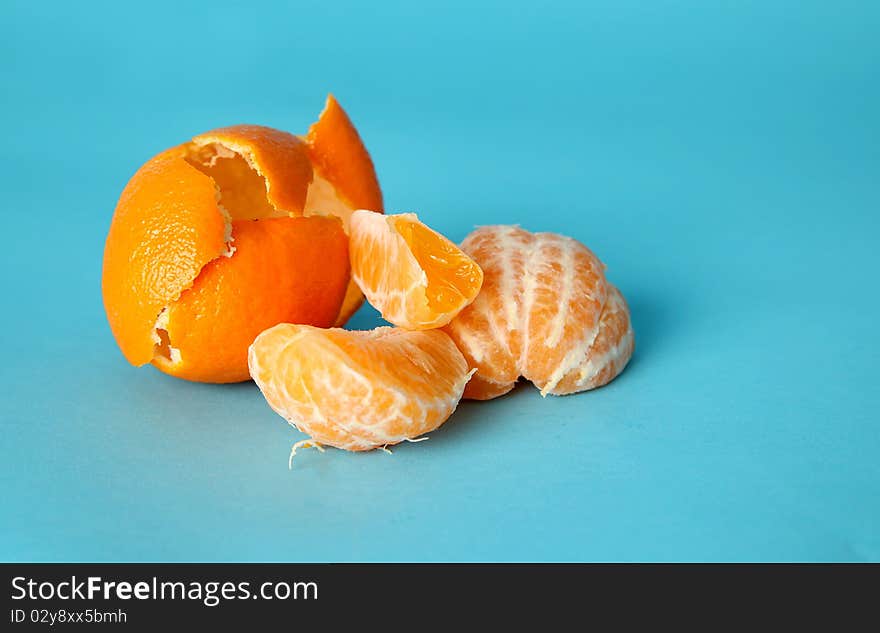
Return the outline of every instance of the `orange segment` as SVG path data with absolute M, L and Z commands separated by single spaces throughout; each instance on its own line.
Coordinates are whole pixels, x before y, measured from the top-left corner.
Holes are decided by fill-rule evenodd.
M 624 298 L 617 288 L 608 284 L 608 299 L 601 317 L 597 336 L 591 344 L 588 352 L 583 355 L 580 360 L 563 375 L 554 389 L 554 394 L 566 394 L 595 388 L 606 384 L 615 378 L 624 368 L 634 352 L 634 337 L 629 317 L 629 310 Z
M 185 148 L 181 146 L 164 152 L 150 160 L 133 176 L 119 199 L 105 245 L 102 279 L 103 300 L 111 329 L 126 359 L 135 366 L 150 362 L 153 355 L 153 331 L 157 315 L 189 286 L 207 263 L 228 251 L 229 227 L 217 204 L 214 182 L 184 160 Z
M 350 249 L 352 277 L 372 305 L 378 309 L 386 320 L 401 327 L 417 330 L 440 327 L 447 323 L 477 296 L 484 277 L 479 266 L 449 240 L 420 222 L 415 214 L 384 216 L 361 210 L 354 213 L 351 222 L 351 242 Z
M 251 375 L 274 410 L 316 442 L 348 450 L 359 451 L 392 445 L 434 430 L 447 420 L 456 407 L 470 374 L 465 360 L 450 338 L 440 330 L 417 332 L 385 327 L 369 331 L 349 331 L 336 328 L 321 329 L 303 325 L 281 324 L 265 331 L 256 338 L 248 353 Z
M 348 267 L 344 265 L 348 252 L 348 240 L 338 218 L 299 218 L 234 221 L 235 253 L 230 259 L 221 258 L 209 263 L 190 288 L 160 316 L 157 327 L 159 336 L 153 363 L 167 373 L 187 380 L 221 382 L 248 380 L 247 349 L 260 332 L 281 322 L 293 322 L 328 327 L 333 324 L 349 280 Z
M 545 393 L 555 392 L 555 386 L 569 368 L 586 353 L 590 341 L 595 338 L 607 296 L 604 266 L 594 254 L 582 244 L 570 238 L 549 233 L 535 233 L 526 261 L 526 275 L 523 281 L 523 298 L 521 328 L 522 340 L 518 365 L 522 373 Z
M 484 286 L 474 302 L 463 310 L 445 329 L 477 372 L 465 391 L 466 398 L 491 399 L 509 391 L 521 375 L 531 381 L 545 394 L 563 395 L 597 387 L 610 381 L 623 370 L 633 351 L 633 336 L 627 307 L 622 295 L 605 281 L 604 266 L 589 249 L 571 238 L 549 233 L 532 233 L 514 226 L 491 226 L 478 228 L 462 242 L 462 249 L 477 261 L 484 271 Z

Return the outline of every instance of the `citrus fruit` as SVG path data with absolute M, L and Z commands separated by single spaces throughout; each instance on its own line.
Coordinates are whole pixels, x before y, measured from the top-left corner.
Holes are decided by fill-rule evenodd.
M 572 238 L 550 233 L 532 233 L 515 226 L 486 226 L 475 230 L 463 241 L 461 248 L 479 264 L 484 274 L 483 287 L 476 299 L 443 329 L 451 336 L 476 372 L 463 397 L 484 400 L 499 396 L 511 390 L 520 376 L 534 383 L 543 394 L 563 395 L 591 389 L 608 383 L 622 371 L 633 353 L 634 339 L 627 304 L 618 290 L 606 281 L 603 264 L 587 247 Z
M 234 382 L 248 379 L 247 348 L 257 333 L 277 323 L 291 321 L 326 327 L 346 320 L 363 299 L 350 277 L 347 230 L 352 210 L 368 205 L 381 213 L 382 199 L 370 158 L 344 111 L 331 95 L 321 116 L 304 138 L 263 126 L 237 125 L 201 134 L 148 160 L 133 176 L 119 198 L 105 245 L 101 290 L 111 330 L 127 361 L 139 366 L 150 362 L 166 373 L 186 379 L 210 382 Z
M 365 211 L 357 211 L 351 216 L 350 249 L 352 277 L 372 305 L 378 309 L 386 320 L 393 324 L 408 329 L 419 330 L 442 327 L 477 297 L 484 276 L 479 266 L 453 243 L 419 221 L 416 214 L 409 213 L 385 216 Z
M 442 425 L 455 409 L 471 374 L 464 358 L 448 335 L 440 330 L 412 331 L 383 326 L 369 331 L 352 331 L 335 328 L 324 329 L 305 325 L 279 324 L 261 333 L 250 346 L 249 359 L 251 375 L 272 408 L 298 429 L 311 436 L 313 442 L 353 451 L 369 450 L 413 439 Z

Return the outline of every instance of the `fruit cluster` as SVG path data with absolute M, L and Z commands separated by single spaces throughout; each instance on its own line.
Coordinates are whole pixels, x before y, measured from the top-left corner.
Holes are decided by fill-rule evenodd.
M 371 159 L 347 115 L 331 95 L 318 121 L 301 137 L 261 126 L 234 126 L 202 134 L 151 159 L 133 176 L 119 199 L 105 247 L 102 286 L 106 312 L 115 338 L 127 359 L 136 366 L 151 363 L 168 374 L 194 381 L 233 382 L 253 378 L 273 409 L 312 439 L 298 444 L 367 450 L 414 440 L 445 423 L 462 397 L 486 400 L 510 391 L 521 376 L 534 383 L 545 394 L 570 394 L 604 385 L 620 373 L 633 353 L 634 339 L 627 306 L 620 292 L 606 280 L 602 262 L 575 239 L 549 233 L 532 233 L 515 226 L 485 226 L 474 231 L 459 247 L 409 214 L 383 215 L 382 197 Z M 365 298 L 394 326 L 354 332 L 341 328 Z

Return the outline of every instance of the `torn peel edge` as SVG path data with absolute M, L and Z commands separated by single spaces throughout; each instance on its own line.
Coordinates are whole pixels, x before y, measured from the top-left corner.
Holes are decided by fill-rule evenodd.
M 152 332 L 152 339 L 154 343 L 154 350 L 153 355 L 149 362 L 175 366 L 183 360 L 180 351 L 173 347 L 168 330 L 168 324 L 170 316 L 168 311 L 170 306 L 179 300 L 183 293 L 192 288 L 208 264 L 222 257 L 231 258 L 235 252 L 232 218 L 229 212 L 220 202 L 221 196 L 220 186 L 214 181 L 216 206 L 224 221 L 224 234 L 223 249 L 214 257 L 205 263 L 189 284 L 184 288 L 167 305 L 162 308 L 157 316 Z
M 308 146 L 312 165 L 330 181 L 338 190 L 343 201 L 354 209 L 364 208 L 374 210 L 380 213 L 384 213 L 384 202 L 373 161 L 358 131 L 345 110 L 332 94 L 328 94 L 323 107 L 317 119 L 310 125 L 306 134 L 300 137 Z
M 224 242 L 225 248 L 218 257 L 231 257 L 235 252 L 236 248 L 233 243 L 235 239 L 233 233 L 232 217 L 228 210 L 222 205 L 220 188 L 215 184 L 215 198 L 218 210 L 224 219 Z M 213 259 L 205 264 L 205 266 L 213 260 Z M 201 269 L 196 277 L 201 273 Z
M 223 244 L 220 251 L 203 265 L 190 282 L 159 311 L 152 332 L 154 351 L 150 362 L 168 366 L 178 365 L 182 360 L 180 351 L 173 346 L 168 329 L 169 309 L 185 292 L 193 287 L 208 264 L 222 257 L 231 258 L 235 252 L 233 228 L 234 213 L 224 203 L 224 193 L 231 193 L 231 186 L 237 188 L 231 199 L 240 206 L 249 200 L 254 200 L 253 207 L 270 211 L 271 216 L 279 213 L 268 197 L 269 184 L 246 148 L 222 142 L 217 139 L 208 138 L 193 141 L 185 145 L 183 160 L 191 167 L 212 181 L 216 208 L 223 220 L 224 226 Z M 238 165 L 230 162 L 225 168 L 218 168 L 218 161 L 222 160 L 229 161 L 240 161 Z M 257 178 L 262 182 L 259 189 L 255 187 Z M 224 192 L 224 185 L 230 188 Z M 290 212 L 282 215 L 295 215 Z
M 162 309 L 157 317 L 152 336 L 154 343 L 154 353 L 152 361 L 174 365 L 179 364 L 182 360 L 180 351 L 172 346 L 169 334 L 167 329 L 169 316 L 167 307 Z
M 313 166 L 313 178 L 308 188 L 303 216 L 307 217 L 316 216 L 334 216 L 341 219 L 346 235 L 350 235 L 350 227 L 351 217 L 357 208 L 350 205 L 340 194 L 337 188 Z
M 315 216 L 340 218 L 346 235 L 350 235 L 350 219 L 355 209 L 316 164 L 312 163 L 308 171 L 308 180 L 301 208 L 280 207 L 270 194 L 271 183 L 248 146 L 216 135 L 209 134 L 197 137 L 183 146 L 183 159 L 192 167 L 210 179 L 215 186 L 217 206 L 227 223 L 226 241 L 229 246 L 223 255 L 231 257 L 234 252 L 232 226 L 232 220 L 257 220 L 270 217 L 308 217 Z M 350 280 L 348 289 L 333 325 L 341 326 L 361 307 L 364 298 L 354 280 Z M 298 137 L 300 141 L 306 142 L 305 137 Z
M 311 165 L 303 209 L 280 208 L 271 196 L 272 184 L 255 159 L 252 152 L 247 146 L 210 136 L 202 136 L 187 144 L 184 160 L 211 179 L 219 189 L 218 204 L 222 202 L 225 194 L 230 202 L 227 211 L 231 219 L 262 219 L 271 217 L 324 216 L 336 216 L 342 220 L 345 233 L 349 233 L 350 218 L 355 209 L 340 193 L 337 187 L 321 173 L 315 165 Z
M 218 206 L 225 205 L 224 208 L 230 219 L 261 219 L 270 217 L 296 216 L 295 210 L 281 209 L 274 204 L 270 195 L 271 184 L 254 158 L 251 150 L 242 145 L 210 136 L 196 138 L 185 145 L 183 160 L 192 167 L 211 179 L 218 191 Z

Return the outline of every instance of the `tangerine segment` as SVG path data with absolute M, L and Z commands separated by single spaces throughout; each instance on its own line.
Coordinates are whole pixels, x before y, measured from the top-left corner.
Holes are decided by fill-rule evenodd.
M 462 250 L 475 259 L 484 271 L 484 287 L 473 303 L 462 311 L 445 329 L 477 372 L 465 391 L 465 398 L 490 399 L 508 392 L 521 375 L 531 381 L 545 394 L 563 395 L 597 387 L 608 382 L 622 371 L 632 354 L 634 342 L 627 306 L 620 293 L 606 282 L 603 265 L 590 250 L 574 239 L 551 233 L 531 233 L 515 226 L 490 226 L 477 229 L 462 242 Z
M 177 146 L 158 155 L 143 165 L 127 184 L 117 204 L 105 245 L 102 278 L 103 301 L 112 332 L 124 356 L 132 365 L 143 365 L 153 358 L 153 332 L 157 315 L 191 285 L 205 264 L 229 251 L 230 228 L 217 203 L 215 182 L 186 162 L 186 146 Z
M 154 365 L 169 374 L 193 381 L 234 382 L 248 380 L 247 348 L 261 331 L 282 322 L 305 323 L 321 327 L 330 327 L 335 319 L 349 280 L 348 241 L 339 218 L 291 217 L 260 220 L 237 220 L 232 223 L 236 249 L 233 257 L 214 260 L 205 267 L 192 286 L 164 311 L 158 320 Z
M 630 321 L 628 307 L 622 295 L 616 287 L 608 283 L 608 298 L 600 322 L 599 331 L 589 349 L 573 367 L 565 373 L 553 390 L 554 394 L 567 394 L 603 386 L 615 378 L 624 368 L 634 352 L 634 336 Z
M 378 309 L 386 320 L 401 327 L 416 330 L 435 328 L 445 325 L 477 296 L 483 281 L 483 273 L 478 265 L 449 240 L 420 222 L 414 213 L 384 216 L 365 211 L 357 211 L 352 215 L 350 248 L 352 277 L 372 305 Z
M 353 451 L 363 451 L 398 443 L 434 430 L 446 421 L 457 406 L 471 373 L 462 355 L 448 335 L 439 330 L 413 331 L 384 327 L 368 331 L 350 331 L 337 328 L 322 329 L 304 325 L 281 324 L 264 331 L 250 347 L 249 362 L 251 374 L 272 408 L 298 429 L 310 435 L 315 442 Z

